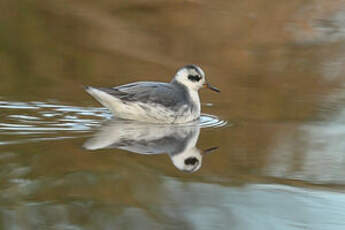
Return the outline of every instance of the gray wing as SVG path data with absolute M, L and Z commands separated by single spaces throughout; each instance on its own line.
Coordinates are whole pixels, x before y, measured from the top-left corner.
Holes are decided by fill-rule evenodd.
M 172 135 L 170 136 L 166 136 L 159 139 L 153 140 L 147 140 L 121 139 L 120 141 L 109 146 L 106 148 L 117 148 L 137 153 L 144 154 L 156 154 L 165 153 L 174 154 L 182 152 L 185 149 L 188 142 L 191 139 L 191 135 L 186 137 L 182 137 L 178 135 Z
M 112 88 L 97 88 L 103 91 L 114 96 L 115 97 L 127 102 L 138 101 L 145 103 L 151 103 L 160 104 L 166 106 L 174 106 L 181 103 L 185 102 L 187 98 L 186 91 L 168 83 L 152 82 L 137 82 L 129 84 L 120 86 Z

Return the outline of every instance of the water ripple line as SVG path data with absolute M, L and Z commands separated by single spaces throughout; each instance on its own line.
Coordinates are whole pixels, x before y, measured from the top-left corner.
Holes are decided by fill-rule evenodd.
M 53 103 L 34 101 L 30 102 L 4 101 L 0 101 L 0 127 L 1 145 L 15 144 L 51 140 L 57 140 L 74 137 L 83 136 L 87 133 L 93 131 L 102 125 L 105 120 L 109 120 L 113 117 L 107 109 L 100 107 L 85 107 L 65 105 L 60 105 L 57 103 Z M 216 116 L 207 114 L 202 114 L 200 118 L 200 128 L 217 128 L 226 126 L 228 122 L 220 119 Z

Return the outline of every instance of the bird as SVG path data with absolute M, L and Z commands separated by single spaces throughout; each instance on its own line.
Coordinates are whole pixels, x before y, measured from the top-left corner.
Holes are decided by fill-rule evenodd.
M 219 93 L 221 91 L 210 84 L 206 79 L 204 71 L 198 65 L 190 64 L 178 69 L 172 80 L 168 82 L 140 81 L 110 88 L 85 86 L 86 91 L 92 96 L 101 104 L 112 112 L 115 117 L 128 120 L 133 120 L 151 123 L 163 123 L 172 124 L 187 123 L 199 119 L 201 110 L 200 100 L 198 90 L 202 88 L 207 88 Z

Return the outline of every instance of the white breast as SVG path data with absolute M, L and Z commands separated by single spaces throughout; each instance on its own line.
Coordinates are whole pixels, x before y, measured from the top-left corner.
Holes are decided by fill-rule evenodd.
M 187 108 L 188 106 L 192 106 L 190 105 L 185 105 L 181 107 L 177 113 L 180 116 L 177 116 L 173 123 L 184 123 L 188 122 L 193 121 L 199 118 L 200 116 L 201 109 L 199 96 L 197 91 L 193 90 L 188 90 L 189 95 L 192 103 L 197 107 L 195 108 L 194 106 L 193 110 Z
M 200 100 L 199 96 L 198 91 L 194 90 L 188 90 L 189 92 L 189 94 L 193 103 L 197 106 L 196 113 L 198 117 L 200 116 L 201 108 L 200 104 Z

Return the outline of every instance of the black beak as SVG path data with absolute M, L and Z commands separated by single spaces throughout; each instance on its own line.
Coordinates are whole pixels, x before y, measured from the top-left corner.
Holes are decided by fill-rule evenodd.
M 218 93 L 222 92 L 217 88 L 213 86 L 207 82 L 207 83 L 204 84 L 205 87 Z
M 204 155 L 212 152 L 218 149 L 220 147 L 216 146 L 218 147 L 212 147 L 202 151 L 203 156 Z

